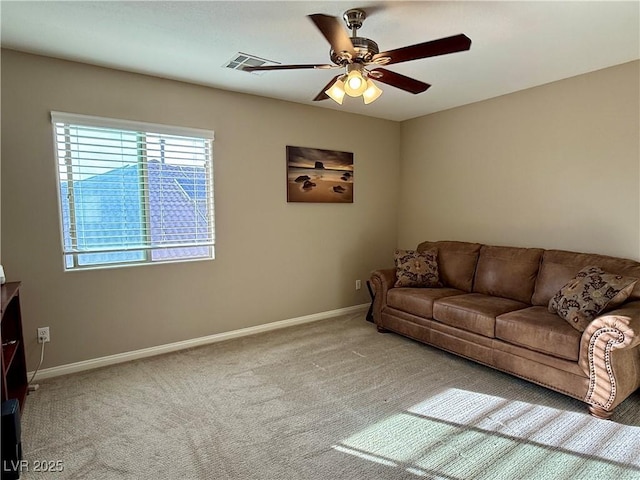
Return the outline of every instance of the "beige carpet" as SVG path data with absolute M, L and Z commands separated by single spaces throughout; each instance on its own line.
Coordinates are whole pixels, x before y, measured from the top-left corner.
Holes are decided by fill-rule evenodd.
M 23 444 L 27 461 L 63 461 L 63 473 L 26 473 L 22 478 L 73 479 L 392 479 L 396 478 L 481 479 L 640 479 L 640 391 L 619 406 L 612 422 L 591 418 L 581 402 L 393 334 L 380 334 L 359 314 L 319 322 L 41 382 L 40 390 L 29 396 L 23 418 Z

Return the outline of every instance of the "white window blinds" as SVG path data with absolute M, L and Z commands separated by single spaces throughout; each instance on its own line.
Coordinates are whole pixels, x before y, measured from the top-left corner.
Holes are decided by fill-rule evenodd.
M 57 158 L 63 250 L 65 268 L 70 269 L 167 261 L 214 258 L 214 218 L 212 150 L 213 132 L 209 131 L 71 114 L 52 112 Z

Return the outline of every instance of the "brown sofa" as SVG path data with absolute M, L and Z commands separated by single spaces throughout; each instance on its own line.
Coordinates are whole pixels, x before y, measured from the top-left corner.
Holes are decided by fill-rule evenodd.
M 595 318 L 582 333 L 547 308 L 551 298 L 585 266 L 596 265 L 611 273 L 640 278 L 640 263 L 630 260 L 600 255 L 556 250 L 491 246 L 464 242 L 443 241 L 420 243 L 417 251 L 436 250 L 441 288 L 395 288 L 395 268 L 372 272 L 371 280 L 375 294 L 373 316 L 379 332 L 392 331 L 525 379 L 586 402 L 592 415 L 601 418 L 609 418 L 617 405 L 640 387 L 640 280 L 624 304 Z

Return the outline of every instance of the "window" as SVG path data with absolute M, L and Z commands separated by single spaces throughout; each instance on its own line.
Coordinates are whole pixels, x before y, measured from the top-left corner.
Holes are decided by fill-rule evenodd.
M 150 124 L 56 112 L 52 112 L 58 174 L 63 257 L 66 270 L 159 262 L 214 258 L 214 219 L 212 153 L 213 131 Z

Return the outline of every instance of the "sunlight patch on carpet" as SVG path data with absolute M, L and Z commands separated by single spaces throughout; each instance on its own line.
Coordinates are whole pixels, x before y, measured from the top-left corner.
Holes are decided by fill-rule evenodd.
M 432 475 L 442 478 L 491 478 L 496 469 L 511 478 L 540 478 L 550 475 L 555 478 L 571 477 L 630 478 L 640 475 L 640 460 L 631 458 L 625 463 L 608 458 L 607 450 L 627 437 L 630 441 L 640 433 L 640 428 L 622 425 L 591 418 L 579 413 L 560 410 L 542 405 L 534 405 L 470 391 L 449 389 L 410 408 L 406 411 L 389 417 L 349 437 L 333 448 L 338 451 L 388 465 L 392 464 L 417 476 Z M 598 429 L 590 428 L 588 436 L 582 433 L 596 421 Z M 634 442 L 626 443 L 627 449 Z

